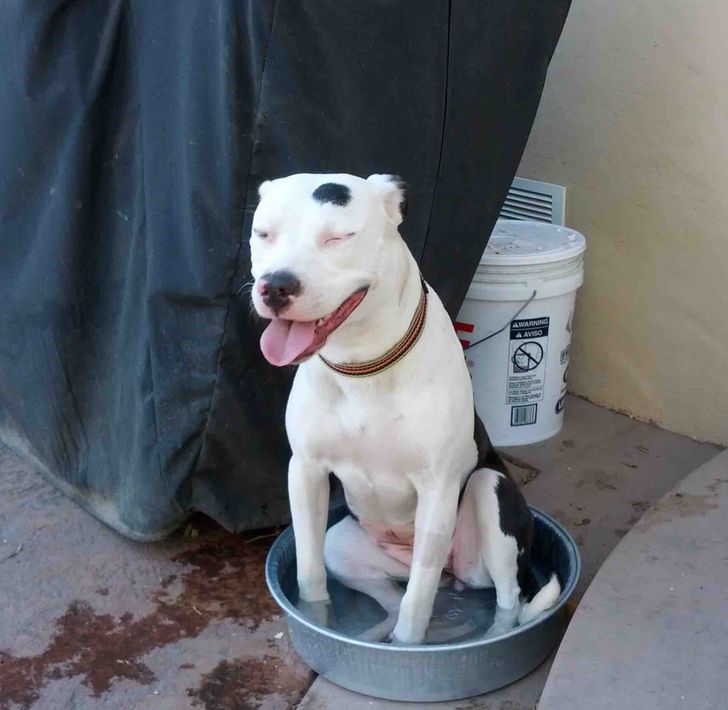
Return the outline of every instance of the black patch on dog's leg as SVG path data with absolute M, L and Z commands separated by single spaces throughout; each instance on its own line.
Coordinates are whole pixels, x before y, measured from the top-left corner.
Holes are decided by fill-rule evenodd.
M 515 537 L 518 549 L 517 569 L 517 580 L 522 593 L 529 602 L 538 590 L 538 583 L 530 567 L 530 555 L 534 530 L 534 520 L 526 501 L 516 483 L 508 476 L 503 475 L 499 478 L 495 491 L 498 502 L 499 514 L 499 523 L 502 533 Z
M 515 537 L 519 550 L 526 554 L 530 553 L 534 524 L 531 512 L 520 489 L 511 477 L 507 467 L 493 447 L 480 417 L 475 411 L 474 437 L 478 453 L 478 460 L 475 468 L 487 468 L 497 471 L 502 474 L 498 481 L 495 491 L 499 507 L 499 524 L 503 533 Z
M 530 555 L 525 553 L 518 556 L 517 561 L 517 581 L 522 594 L 527 602 L 531 601 L 540 589 L 538 581 L 530 565 Z
M 531 546 L 534 524 L 532 515 L 520 490 L 511 477 L 501 476 L 498 481 L 495 490 L 499 508 L 499 522 L 502 532 L 515 538 L 518 546 L 519 552 L 523 551 L 528 552 Z
M 313 199 L 322 204 L 329 203 L 339 206 L 346 206 L 351 200 L 351 190 L 345 185 L 337 183 L 325 183 L 316 188 L 312 194 Z
M 499 508 L 499 526 L 504 534 L 513 536 L 516 540 L 519 552 L 517 560 L 517 580 L 522 593 L 527 601 L 531 601 L 539 589 L 539 584 L 530 565 L 530 556 L 534 531 L 534 521 L 530 510 L 520 489 L 511 477 L 507 467 L 492 445 L 480 417 L 475 411 L 475 424 L 474 437 L 478 452 L 478 461 L 475 468 L 489 468 L 504 474 L 499 478 L 495 491 Z

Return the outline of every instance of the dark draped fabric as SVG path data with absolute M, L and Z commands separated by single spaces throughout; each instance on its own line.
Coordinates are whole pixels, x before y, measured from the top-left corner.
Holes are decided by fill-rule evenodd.
M 429 280 L 454 315 L 460 305 L 520 159 L 535 114 L 550 59 L 568 10 L 566 0 L 3 0 L 0 13 L 0 439 L 34 459 L 44 473 L 76 501 L 122 533 L 138 539 L 159 539 L 180 524 L 191 511 L 203 511 L 234 531 L 287 520 L 286 473 L 288 453 L 282 416 L 292 374 L 263 362 L 257 345 L 261 328 L 237 292 L 249 277 L 248 230 L 260 180 L 297 172 L 397 173 L 410 184 L 410 213 L 401 230 Z

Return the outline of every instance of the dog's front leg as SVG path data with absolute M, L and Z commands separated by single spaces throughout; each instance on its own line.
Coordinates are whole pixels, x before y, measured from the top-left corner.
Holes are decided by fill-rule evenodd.
M 407 590 L 402 600 L 397 623 L 392 635 L 394 642 L 411 644 L 423 642 L 432 612 L 435 597 L 443 569 L 446 563 L 457 519 L 458 486 L 449 485 L 435 490 L 419 492 L 415 520 L 415 529 L 413 557 Z
M 297 576 L 300 599 L 305 602 L 325 602 L 329 600 L 323 554 L 325 533 L 328 514 L 329 490 L 328 472 L 314 463 L 293 455 L 289 465 L 288 484 L 297 559 Z

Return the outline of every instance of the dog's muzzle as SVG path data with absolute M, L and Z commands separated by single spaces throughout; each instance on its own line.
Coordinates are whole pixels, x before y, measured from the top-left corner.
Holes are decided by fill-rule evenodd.
M 278 315 L 290 305 L 292 298 L 300 294 L 302 289 L 300 281 L 292 272 L 285 270 L 279 270 L 263 276 L 259 281 L 257 287 L 263 302 L 274 314 Z

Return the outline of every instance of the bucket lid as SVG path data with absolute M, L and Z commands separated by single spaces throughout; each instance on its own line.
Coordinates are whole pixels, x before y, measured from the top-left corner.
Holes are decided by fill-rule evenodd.
M 547 223 L 514 220 L 498 219 L 486 248 L 480 261 L 481 265 L 525 265 L 557 262 L 570 259 L 583 253 L 586 247 L 584 236 L 576 231 L 565 227 Z

